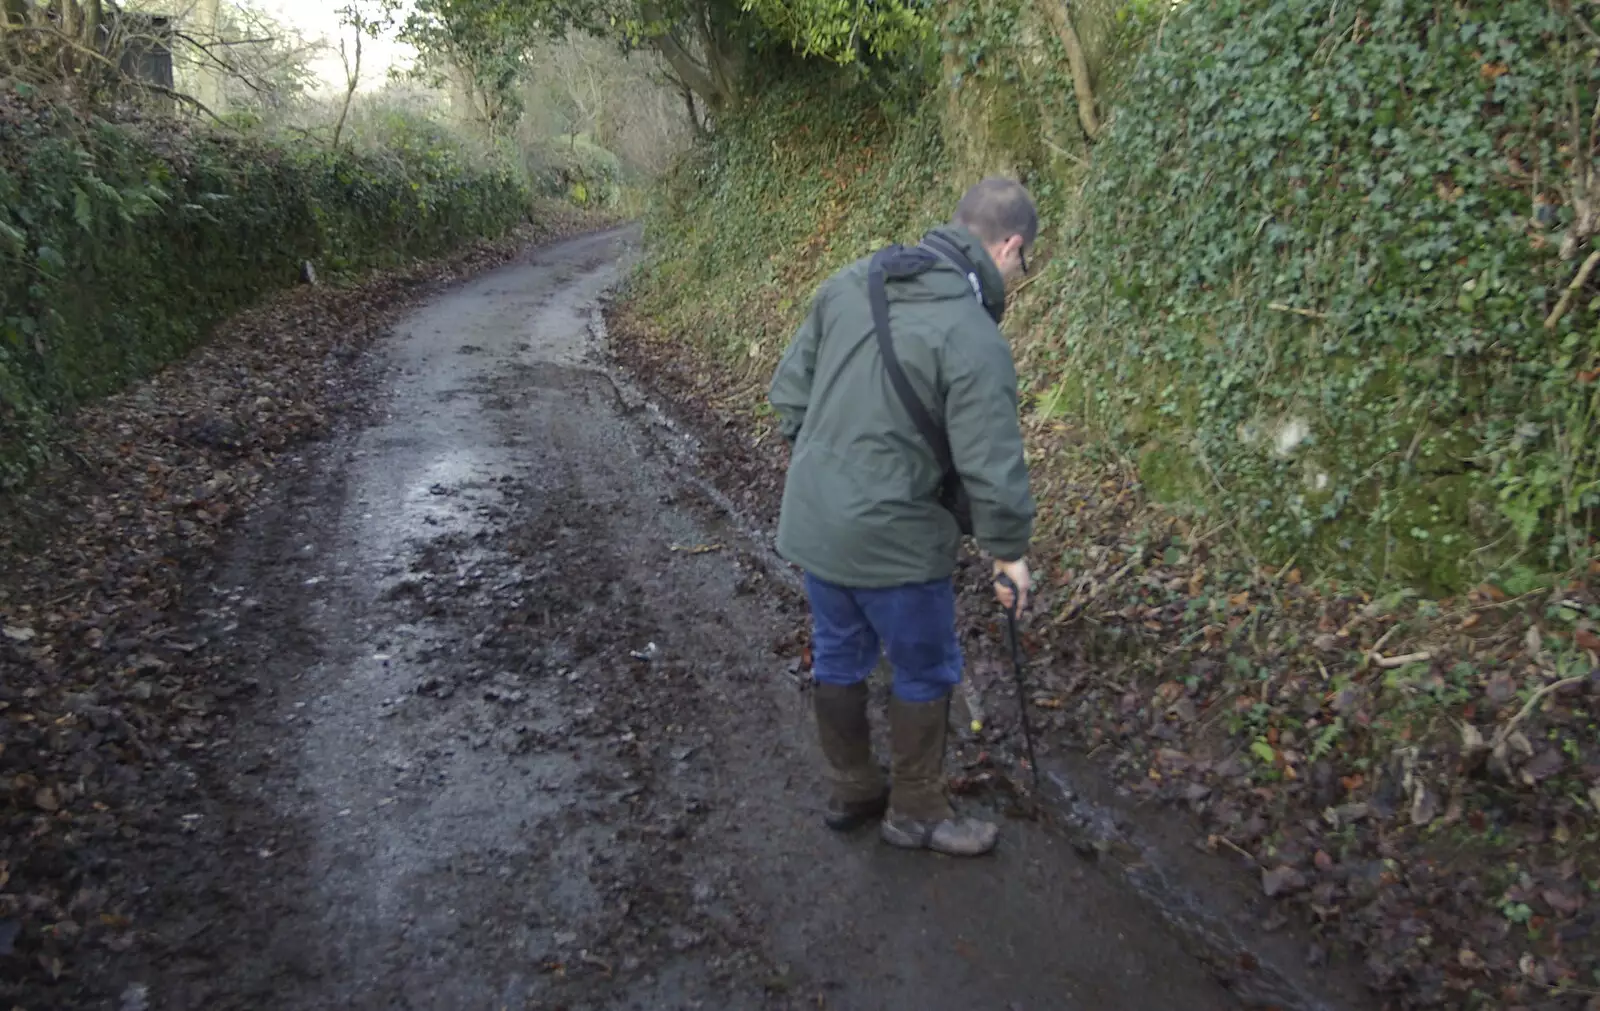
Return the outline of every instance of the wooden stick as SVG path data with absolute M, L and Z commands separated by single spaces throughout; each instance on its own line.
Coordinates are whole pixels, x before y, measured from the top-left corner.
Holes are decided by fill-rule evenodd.
M 1086 596 L 1072 603 L 1064 613 L 1053 621 L 1053 625 L 1062 625 L 1074 619 L 1090 604 L 1100 597 L 1103 593 L 1114 585 L 1132 569 L 1143 561 L 1142 555 L 1128 562 L 1103 583 L 1096 587 Z
M 1373 654 L 1375 665 L 1382 669 L 1396 669 L 1414 663 L 1425 662 L 1432 659 L 1432 654 L 1426 650 L 1418 652 L 1390 657 L 1386 657 Z
M 1585 285 L 1600 259 L 1600 249 L 1596 249 L 1588 255 L 1574 279 L 1564 292 L 1557 304 L 1544 322 L 1545 329 L 1553 330 L 1569 309 L 1578 294 Z
M 1280 303 L 1269 303 L 1267 307 L 1271 310 L 1281 312 L 1289 313 L 1313 319 L 1323 320 L 1329 318 L 1326 313 L 1287 305 Z
M 1530 715 L 1545 697 L 1560 689 L 1585 682 L 1588 678 L 1587 674 L 1559 680 L 1536 691 L 1520 711 L 1503 727 L 1494 736 L 1493 745 L 1496 749 L 1507 741 L 1511 733 L 1518 724 Z

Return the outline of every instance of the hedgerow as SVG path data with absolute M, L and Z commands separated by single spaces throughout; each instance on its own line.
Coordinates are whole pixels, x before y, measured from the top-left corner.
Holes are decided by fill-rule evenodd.
M 529 192 L 512 172 L 471 162 L 444 137 L 417 133 L 379 153 L 307 143 L 278 143 L 174 126 L 106 123 L 9 98 L 0 107 L 0 483 L 20 482 L 44 457 L 53 420 L 62 412 L 157 368 L 193 347 L 215 322 L 268 292 L 295 283 L 306 260 L 325 272 L 356 271 L 442 253 L 479 237 L 499 237 L 528 215 Z

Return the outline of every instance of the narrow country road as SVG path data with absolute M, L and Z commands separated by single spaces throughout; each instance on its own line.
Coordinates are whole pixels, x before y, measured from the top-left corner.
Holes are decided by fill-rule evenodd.
M 789 581 L 670 451 L 676 436 L 604 364 L 594 325 L 596 300 L 621 277 L 638 237 L 627 229 L 565 242 L 467 284 L 413 314 L 377 351 L 372 422 L 308 451 L 237 534 L 196 618 L 258 687 L 225 760 L 209 770 L 216 810 L 196 812 L 195 850 L 165 886 L 154 941 L 116 963 L 106 991 L 125 994 L 120 1006 L 158 1009 L 904 1009 L 908 1011 L 1207 1011 L 1240 1006 L 1134 901 L 1045 827 L 1009 820 L 996 856 L 968 863 L 885 848 L 871 831 L 841 838 L 820 827 L 821 790 L 804 694 L 785 649 L 805 615 Z

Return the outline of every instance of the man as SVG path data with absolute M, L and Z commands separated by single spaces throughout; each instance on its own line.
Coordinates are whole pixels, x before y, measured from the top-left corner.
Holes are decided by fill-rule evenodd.
M 993 849 L 999 832 L 994 824 L 956 817 L 945 794 L 943 768 L 949 700 L 964 667 L 955 625 L 954 573 L 962 532 L 954 513 L 941 504 L 942 469 L 937 452 L 896 390 L 879 345 L 869 298 L 870 257 L 847 266 L 824 282 L 775 373 L 769 394 L 791 453 L 776 542 L 781 555 L 804 570 L 813 623 L 814 710 L 832 789 L 826 825 L 844 832 L 882 816 L 881 837 L 892 845 L 977 856 Z M 892 348 L 917 398 L 948 440 L 948 456 L 970 500 L 971 530 L 980 547 L 995 558 L 996 594 L 1003 606 L 1023 608 L 1031 582 L 1026 562 L 1034 514 L 1020 431 L 1014 361 L 999 328 L 1008 282 L 1026 271 L 1026 255 L 1038 232 L 1037 208 L 1024 188 L 1012 180 L 990 178 L 965 193 L 950 224 L 932 230 L 918 247 L 922 271 L 898 273 L 885 284 Z M 882 649 L 895 677 L 889 711 L 893 789 L 887 789 L 870 748 L 866 680 Z

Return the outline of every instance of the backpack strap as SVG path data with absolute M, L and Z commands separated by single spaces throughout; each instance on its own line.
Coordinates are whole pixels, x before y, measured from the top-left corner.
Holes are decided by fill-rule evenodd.
M 949 475 L 954 469 L 952 455 L 943 427 L 936 422 L 913 388 L 894 349 L 890 333 L 886 276 L 909 277 L 928 269 L 929 260 L 916 256 L 917 250 L 904 250 L 900 247 L 889 247 L 874 254 L 869 265 L 868 276 L 869 300 L 877 342 L 891 383 L 923 438 L 931 448 L 943 473 Z M 918 270 L 914 265 L 918 260 L 924 265 Z

